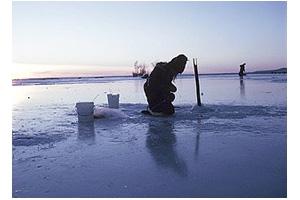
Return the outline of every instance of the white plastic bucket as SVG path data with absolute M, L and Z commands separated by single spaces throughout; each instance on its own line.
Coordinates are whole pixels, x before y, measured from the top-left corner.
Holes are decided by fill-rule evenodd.
M 93 117 L 94 111 L 94 102 L 80 102 L 76 103 L 76 108 L 78 116 L 78 121 L 81 122 L 89 122 L 94 120 L 94 115 Z
M 119 108 L 119 94 L 107 94 L 108 102 L 109 109 L 110 108 L 115 108 L 115 109 Z

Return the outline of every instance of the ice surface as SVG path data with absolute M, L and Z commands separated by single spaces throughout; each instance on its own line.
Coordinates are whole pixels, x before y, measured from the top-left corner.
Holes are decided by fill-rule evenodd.
M 142 88 L 144 80 L 135 79 L 96 83 L 80 84 L 38 85 L 14 86 L 15 98 L 13 109 L 13 197 L 20 197 L 286 197 L 286 75 L 248 75 L 243 81 L 234 76 L 209 76 L 201 78 L 201 90 L 204 94 L 202 107 L 195 106 L 195 101 L 193 77 L 186 77 L 176 80 L 177 90 L 175 103 L 176 115 L 169 117 L 154 117 L 139 112 L 147 107 Z M 95 101 L 100 115 L 106 117 L 97 119 L 91 123 L 78 123 L 74 106 L 77 101 L 92 101 L 98 93 L 99 95 Z M 120 92 L 120 109 L 107 109 L 106 92 Z

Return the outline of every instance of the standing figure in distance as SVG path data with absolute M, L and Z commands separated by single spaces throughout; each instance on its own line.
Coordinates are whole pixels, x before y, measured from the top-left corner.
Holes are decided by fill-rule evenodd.
M 184 71 L 187 60 L 188 60 L 186 56 L 182 54 L 180 54 L 169 62 L 161 62 L 157 63 L 155 67 L 145 82 L 144 87 L 145 94 L 147 98 L 148 106 L 147 112 L 153 115 L 171 115 L 175 113 L 174 107 L 172 103 L 175 98 L 174 94 L 177 90 L 176 86 L 172 82 L 180 72 L 180 75 Z
M 247 74 L 243 72 L 245 72 L 245 67 L 246 63 L 244 63 L 240 65 L 240 67 L 239 76 L 242 77 Z

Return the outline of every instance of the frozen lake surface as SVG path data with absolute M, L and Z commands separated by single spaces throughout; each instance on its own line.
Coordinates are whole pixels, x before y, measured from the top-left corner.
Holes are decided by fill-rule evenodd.
M 142 115 L 140 111 L 146 108 L 146 101 L 142 87 L 145 80 L 137 78 L 99 78 L 81 79 L 27 80 L 15 83 L 12 89 L 14 94 L 12 134 L 13 152 L 13 197 L 286 197 L 286 97 L 286 75 L 248 75 L 241 81 L 237 75 L 213 76 L 200 76 L 202 98 L 204 105 L 200 108 L 195 107 L 195 96 L 194 77 L 184 76 L 176 80 L 177 91 L 175 103 L 177 113 L 171 117 L 154 117 Z M 107 106 L 106 92 L 120 93 L 120 110 L 126 114 L 127 118 L 113 118 L 97 119 L 92 123 L 78 123 L 74 103 L 81 101 L 94 101 L 97 106 Z

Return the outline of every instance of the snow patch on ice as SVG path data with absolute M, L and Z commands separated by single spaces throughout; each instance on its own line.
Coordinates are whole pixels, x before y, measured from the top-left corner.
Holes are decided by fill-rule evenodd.
M 118 109 L 107 108 L 103 107 L 95 107 L 94 112 L 94 117 L 97 118 L 128 118 L 129 116 L 122 111 Z

